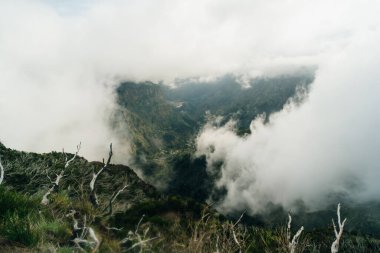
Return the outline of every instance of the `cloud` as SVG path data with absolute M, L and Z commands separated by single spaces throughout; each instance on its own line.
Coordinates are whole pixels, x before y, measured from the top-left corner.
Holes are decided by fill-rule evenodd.
M 299 0 L 247 1 L 187 0 L 183 1 L 165 0 L 121 0 L 69 1 L 66 5 L 52 0 L 5 0 L 0 3 L 0 140 L 10 147 L 41 152 L 74 147 L 80 139 L 83 143 L 83 155 L 91 159 L 100 159 L 110 141 L 117 141 L 117 136 L 109 127 L 108 119 L 114 108 L 113 88 L 122 80 L 144 80 L 172 82 L 176 78 L 217 76 L 232 72 L 239 75 L 256 76 L 304 65 L 318 65 L 328 60 L 330 54 L 344 51 L 358 31 L 376 29 L 379 6 L 371 1 L 328 1 L 308 2 Z M 121 143 L 114 148 L 124 151 L 119 156 L 122 161 L 128 161 L 128 143 Z
M 37 1 L 2 1 L 1 5 L 0 46 L 0 140 L 7 146 L 18 149 L 39 152 L 59 151 L 63 148 L 68 151 L 74 151 L 77 144 L 82 141 L 82 147 L 81 154 L 90 159 L 100 159 L 107 153 L 108 142 L 113 142 L 117 152 L 116 159 L 123 162 L 129 161 L 128 148 L 114 136 L 108 124 L 109 116 L 113 110 L 114 106 L 112 86 L 117 83 L 104 72 L 96 70 L 96 64 L 84 54 L 87 42 L 82 44 L 78 40 L 79 33 L 74 26 L 77 21 L 59 16 L 53 9 Z
M 332 55 L 329 60 L 320 64 L 310 93 L 304 103 L 299 106 L 289 103 L 282 111 L 271 116 L 268 124 L 264 124 L 261 118 L 254 120 L 251 126 L 253 133 L 242 138 L 236 135 L 231 124 L 218 128 L 207 125 L 200 134 L 197 141 L 199 154 L 206 154 L 210 168 L 217 162 L 223 161 L 222 175 L 216 186 L 227 188 L 228 192 L 220 208 L 226 212 L 248 208 L 252 213 L 265 211 L 269 203 L 279 204 L 287 208 L 294 208 L 301 199 L 310 209 L 319 209 L 337 200 L 348 199 L 357 202 L 380 200 L 379 194 L 380 162 L 378 152 L 380 148 L 380 115 L 375 111 L 379 106 L 379 97 L 380 92 L 378 67 L 380 63 L 380 34 L 375 30 L 361 32 L 341 53 Z

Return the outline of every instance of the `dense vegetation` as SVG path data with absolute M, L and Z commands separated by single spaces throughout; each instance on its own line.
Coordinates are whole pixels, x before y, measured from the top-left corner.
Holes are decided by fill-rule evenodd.
M 178 194 L 202 201 L 206 200 L 213 192 L 215 175 L 209 175 L 206 171 L 206 163 L 203 157 L 194 157 L 196 136 L 210 117 L 221 117 L 220 125 L 234 119 L 237 123 L 237 132 L 242 135 L 248 133 L 251 120 L 264 113 L 267 117 L 274 112 L 281 110 L 290 98 L 294 97 L 298 90 L 308 90 L 313 78 L 313 74 L 309 72 L 295 75 L 252 79 L 249 83 L 250 87 L 243 87 L 236 76 L 228 75 L 209 82 L 204 82 L 188 80 L 177 80 L 175 89 L 165 85 L 148 82 L 140 83 L 126 82 L 121 84 L 117 89 L 119 109 L 115 114 L 114 124 L 119 126 L 121 122 L 125 122 L 125 130 L 129 135 L 120 135 L 120 138 L 130 138 L 135 159 L 135 166 L 141 168 L 144 173 L 145 179 L 163 191 L 169 194 Z
M 9 149 L 0 144 L 0 152 L 5 172 L 4 180 L 0 186 L 0 252 L 218 252 L 289 252 L 285 226 L 286 216 L 282 216 L 283 221 L 280 226 L 272 227 L 245 225 L 247 222 L 223 216 L 207 205 L 185 197 L 161 195 L 155 188 L 144 182 L 127 166 L 110 164 L 96 181 L 96 192 L 99 202 L 97 206 L 90 200 L 92 172 L 96 173 L 106 165 L 98 162 L 89 162 L 78 156 L 65 170 L 59 185 L 51 194 L 47 205 L 42 203 L 41 199 L 66 163 L 66 158 L 71 159 L 74 155 L 54 152 L 46 154 L 25 153 Z M 319 230 L 307 229 L 300 239 L 296 252 L 327 252 L 334 238 L 328 216 L 325 228 Z M 377 252 L 380 248 L 380 241 L 368 237 L 346 232 L 341 245 L 341 252 Z M 109 211 L 109 202 L 118 190 L 123 189 L 122 185 L 127 185 L 126 189 L 119 194 Z M 89 230 L 85 233 L 79 232 L 82 227 L 91 228 L 99 242 L 92 241 Z M 293 225 L 297 229 L 299 225 Z

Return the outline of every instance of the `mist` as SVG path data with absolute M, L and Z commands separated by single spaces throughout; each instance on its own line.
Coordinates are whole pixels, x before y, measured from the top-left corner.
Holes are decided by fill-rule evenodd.
M 230 126 L 217 129 L 206 126 L 198 140 L 198 153 L 208 153 L 209 164 L 218 159 L 224 159 L 222 178 L 217 184 L 228 187 L 228 194 L 222 206 L 226 210 L 247 207 L 256 210 L 271 202 L 288 206 L 300 198 L 310 205 L 318 206 L 329 192 L 346 193 L 356 199 L 374 199 L 378 188 L 374 182 L 379 178 L 376 155 L 379 141 L 376 135 L 379 119 L 375 112 L 378 90 L 378 67 L 379 23 L 377 16 L 380 10 L 380 5 L 372 1 L 328 1 L 308 2 L 299 0 L 247 1 L 208 0 L 204 1 L 145 0 L 75 1 L 60 2 L 52 0 L 5 0 L 0 2 L 0 140 L 8 147 L 37 152 L 59 151 L 63 148 L 70 152 L 82 140 L 81 154 L 87 158 L 99 160 L 105 155 L 109 142 L 114 142 L 115 160 L 126 164 L 130 159 L 128 140 L 120 143 L 119 134 L 128 135 L 128 126 L 118 125 L 116 131 L 109 123 L 115 108 L 114 88 L 122 81 L 161 81 L 171 86 L 177 79 L 198 77 L 210 78 L 231 73 L 248 78 L 288 73 L 302 66 L 316 66 L 318 70 L 307 101 L 299 107 L 289 104 L 285 110 L 271 117 L 269 124 L 263 125 L 256 119 L 253 135 L 242 138 L 235 135 Z M 209 153 L 209 145 L 215 146 L 215 153 Z
M 290 100 L 281 112 L 271 115 L 268 123 L 264 124 L 263 117 L 259 117 L 251 123 L 251 134 L 240 138 L 235 134 L 233 121 L 221 127 L 215 127 L 211 123 L 204 127 L 197 140 L 198 154 L 206 154 L 209 168 L 211 171 L 215 164 L 222 161 L 221 176 L 217 183 L 217 187 L 225 187 L 228 193 L 219 207 L 226 212 L 248 209 L 252 213 L 264 212 L 270 203 L 279 205 L 295 211 L 301 200 L 311 210 L 317 210 L 339 201 L 348 201 L 352 204 L 375 200 L 380 200 L 379 192 L 380 164 L 378 153 L 380 149 L 380 138 L 378 133 L 380 125 L 380 115 L 375 111 L 379 106 L 379 97 L 380 92 L 378 67 L 380 63 L 379 35 L 376 31 L 365 34 L 346 48 L 343 54 L 336 55 L 327 62 L 320 65 L 310 92 L 302 105 L 296 105 Z
M 213 77 L 230 73 L 242 74 L 250 76 L 259 75 L 266 69 L 281 69 L 286 66 L 309 64 L 320 46 L 313 47 L 300 54 L 300 47 L 288 48 L 288 43 L 299 41 L 283 33 L 272 33 L 264 22 L 286 32 L 285 26 L 294 22 L 291 13 L 283 13 L 283 19 L 272 17 L 285 5 L 279 2 L 275 5 L 262 2 L 252 3 L 243 0 L 235 6 L 227 1 L 98 1 L 10 0 L 0 1 L 0 140 L 9 147 L 28 151 L 45 152 L 64 149 L 74 151 L 78 142 L 83 141 L 82 155 L 90 159 L 101 159 L 109 142 L 115 142 L 115 159 L 125 163 L 129 160 L 128 141 L 117 144 L 120 132 L 127 132 L 128 127 L 122 125 L 115 131 L 110 127 L 109 120 L 115 107 L 114 89 L 122 80 L 137 81 L 163 81 L 171 86 L 176 78 L 201 77 Z M 302 42 L 308 43 L 311 38 L 305 37 Z M 286 40 L 279 39 L 278 36 L 286 36 Z M 302 29 L 296 23 L 294 29 Z M 276 45 L 268 45 L 269 40 Z

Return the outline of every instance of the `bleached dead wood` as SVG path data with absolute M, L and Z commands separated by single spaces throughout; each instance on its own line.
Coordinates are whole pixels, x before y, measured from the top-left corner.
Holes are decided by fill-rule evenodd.
M 52 186 L 49 189 L 43 196 L 40 204 L 47 205 L 49 204 L 49 201 L 48 196 L 55 190 L 59 187 L 60 180 L 63 178 L 65 171 L 73 160 L 76 158 L 79 152 L 81 147 L 81 143 L 80 142 L 78 146 L 77 144 L 77 150 L 73 157 L 69 160 L 68 161 L 67 155 L 63 152 L 65 156 L 65 163 L 64 167 L 59 174 L 56 174 L 56 178 L 54 182 L 52 182 Z M 47 175 L 49 179 L 51 178 Z
M 220 253 L 219 248 L 219 235 L 217 235 L 216 240 L 216 246 L 215 244 L 216 249 L 215 253 Z
M 230 228 L 232 231 L 233 239 L 236 244 L 237 245 L 239 249 L 239 253 L 243 252 L 242 251 L 242 247 L 238 240 L 235 232 L 235 228 L 240 222 L 244 215 L 246 211 L 244 211 L 239 218 Z M 217 248 L 217 253 L 219 250 L 217 246 Z
M 233 227 L 234 227 L 240 223 L 242 219 L 246 212 L 247 211 L 244 211 L 239 218 L 234 224 Z
M 298 230 L 291 240 L 291 226 L 292 218 L 290 214 L 288 214 L 288 224 L 286 233 L 287 237 L 288 243 L 289 252 L 291 253 L 295 253 L 297 248 L 298 242 L 304 228 L 303 226 Z
M 288 214 L 288 223 L 286 233 L 287 237 L 287 241 L 290 242 L 291 236 L 291 226 L 292 218 L 290 214 Z
M 233 238 L 235 242 L 239 248 L 239 253 L 243 252 L 241 250 L 241 246 L 236 236 L 235 230 L 233 228 L 232 226 L 232 228 Z
M 128 186 L 129 185 L 124 185 L 124 187 L 119 190 L 114 192 L 109 201 L 108 207 L 106 207 L 106 209 L 108 208 L 108 211 L 106 215 L 112 215 L 112 211 L 113 203 L 116 199 Z
M 44 194 L 42 200 L 41 199 L 41 204 L 45 205 L 49 204 L 49 200 L 48 197 L 57 187 L 58 189 L 59 183 L 60 181 L 63 176 L 64 170 L 63 170 L 59 173 L 61 174 L 56 175 L 56 179 L 53 183 L 52 187 L 50 187 L 48 191 Z
M 140 247 L 140 251 L 138 252 L 142 252 L 144 247 L 146 247 L 147 243 L 151 241 L 159 238 L 160 237 L 155 237 L 142 240 L 140 236 L 138 237 L 138 241 L 132 245 L 132 246 L 127 249 L 127 251 L 129 251 L 135 248 L 136 247 Z
M 77 150 L 73 157 L 69 160 L 68 159 L 66 153 L 65 154 L 63 150 L 63 152 L 65 155 L 65 164 L 64 169 L 66 169 L 70 164 L 77 156 L 79 152 L 81 147 L 81 143 L 80 142 L 78 146 L 77 144 Z
M 80 249 L 83 249 L 81 245 L 85 245 L 89 246 L 92 250 L 91 252 L 96 252 L 98 249 L 100 245 L 100 242 L 96 235 L 95 231 L 90 227 L 84 227 L 83 230 L 86 231 L 85 236 L 89 238 L 87 239 L 82 238 L 84 237 L 77 237 L 73 239 L 74 244 Z
M 107 230 L 112 231 L 113 230 L 118 231 L 122 231 L 123 229 L 124 228 L 110 227 L 105 227 Z
M 149 227 L 141 234 L 139 233 L 139 229 L 142 221 L 145 216 L 146 215 L 142 215 L 142 216 L 138 223 L 134 232 L 130 231 L 128 232 L 128 236 L 119 242 L 122 244 L 123 244 L 129 241 L 133 243 L 126 251 L 129 251 L 137 247 L 139 247 L 139 252 L 143 252 L 144 248 L 145 248 L 149 245 L 146 244 L 151 241 L 160 238 L 157 236 L 158 237 L 153 237 L 151 238 L 147 237 L 149 231 Z
M 78 221 L 75 217 L 76 212 L 75 210 L 71 210 L 71 212 L 65 216 L 68 217 L 72 217 L 73 223 L 73 230 L 76 231 L 80 229 L 78 225 Z
M 4 177 L 5 171 L 1 161 L 1 156 L 0 159 L 0 186 L 2 184 Z
M 93 205 L 93 206 L 98 207 L 99 205 L 99 204 L 96 193 L 96 182 L 99 176 L 104 170 L 108 168 L 109 164 L 110 164 L 113 153 L 112 148 L 112 142 L 110 145 L 110 149 L 108 158 L 106 163 L 104 163 L 104 165 L 97 173 L 93 172 L 92 179 L 90 182 L 90 200 Z
M 340 210 L 340 202 L 337 207 L 337 215 L 338 221 L 339 231 L 338 233 L 337 228 L 335 224 L 334 219 L 332 219 L 333 226 L 336 239 L 335 240 L 332 244 L 331 249 L 331 253 L 337 253 L 339 250 L 339 245 L 341 237 L 343 233 L 344 226 L 347 219 L 345 218 L 342 223 L 341 221 Z
M 83 226 L 79 228 L 78 221 L 75 217 L 75 213 L 76 215 L 78 213 L 74 210 L 70 210 L 72 211 L 70 213 L 65 216 L 67 217 L 71 217 L 73 221 L 73 229 L 74 233 L 77 237 L 73 239 L 74 244 L 76 245 L 78 249 L 80 249 L 84 251 L 81 245 L 85 245 L 90 247 L 93 250 L 90 252 L 97 252 L 98 249 L 100 245 L 100 241 L 97 236 L 94 229 L 91 227 L 86 225 L 86 216 L 84 216 L 83 222 Z M 80 235 L 79 235 L 78 231 L 81 231 Z

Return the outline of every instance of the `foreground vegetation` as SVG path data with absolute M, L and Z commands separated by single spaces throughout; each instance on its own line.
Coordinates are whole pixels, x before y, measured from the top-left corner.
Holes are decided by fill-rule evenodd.
M 335 236 L 331 224 L 320 230 L 305 230 L 297 239 L 298 243 L 294 251 L 290 251 L 289 244 L 297 230 L 293 231 L 289 238 L 285 216 L 283 225 L 276 227 L 248 226 L 240 219 L 228 219 L 209 206 L 189 198 L 162 195 L 151 186 L 145 183 L 128 167 L 109 163 L 89 162 L 77 156 L 55 152 L 41 155 L 10 150 L 0 144 L 1 161 L 4 168 L 4 179 L 0 187 L 0 252 L 329 252 Z M 380 252 L 380 241 L 369 237 L 345 233 L 340 244 L 340 252 Z M 53 184 L 53 189 L 47 197 L 48 203 L 42 201 Z M 63 170 L 62 176 L 56 185 L 57 179 Z

